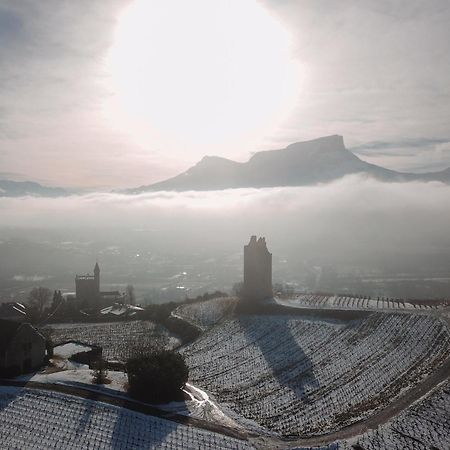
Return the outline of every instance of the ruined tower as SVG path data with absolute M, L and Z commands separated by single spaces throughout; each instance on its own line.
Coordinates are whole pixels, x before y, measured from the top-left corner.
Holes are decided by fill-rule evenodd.
M 95 287 L 97 294 L 100 293 L 100 269 L 97 261 L 94 268 L 94 273 Z
M 256 236 L 252 236 L 248 245 L 244 246 L 244 276 L 243 297 L 247 300 L 261 300 L 273 297 L 272 284 L 272 255 L 267 248 L 265 238 L 261 237 L 257 240 Z

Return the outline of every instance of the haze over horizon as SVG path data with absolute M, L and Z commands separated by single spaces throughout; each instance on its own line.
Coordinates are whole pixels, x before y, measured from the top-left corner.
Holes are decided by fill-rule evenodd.
M 347 146 L 362 159 L 394 170 L 418 172 L 437 171 L 450 166 L 450 133 L 448 129 L 450 85 L 449 19 L 450 7 L 446 1 L 352 2 L 336 5 L 327 2 L 256 0 L 211 3 L 204 0 L 156 2 L 113 0 L 102 2 L 41 2 L 4 0 L 0 6 L 0 94 L 3 100 L 0 115 L 0 170 L 3 178 L 24 179 L 66 187 L 105 189 L 149 184 L 177 174 L 209 154 L 245 162 L 255 151 L 282 148 L 291 143 L 333 134 L 343 135 Z
M 3 290 L 9 295 L 26 290 L 36 277 L 71 290 L 74 265 L 90 266 L 91 260 L 106 254 L 118 277 L 139 277 L 142 296 L 152 288 L 154 271 L 163 266 L 168 280 L 179 272 L 189 272 L 198 292 L 220 286 L 228 289 L 239 276 L 237 253 L 252 234 L 265 235 L 279 259 L 274 261 L 278 280 L 303 283 L 302 276 L 331 267 L 358 280 L 375 272 L 399 278 L 408 270 L 415 280 L 389 290 L 383 278 L 375 288 L 345 283 L 345 287 L 373 294 L 381 288 L 393 295 L 443 296 L 450 291 L 449 226 L 450 170 L 437 176 L 404 176 L 382 168 L 405 172 L 438 172 L 450 166 L 450 74 L 449 4 L 444 1 L 351 1 L 331 4 L 325 1 L 226 0 L 158 1 L 135 0 L 19 2 L 6 0 L 0 2 L 0 179 L 0 246 L 2 250 Z M 27 185 L 7 184 L 4 179 L 30 180 L 68 190 L 37 188 L 33 198 Z M 143 192 L 136 188 L 178 176 L 155 187 L 166 192 Z M 292 144 L 317 139 L 312 145 Z M 258 151 L 286 149 L 261 155 Z M 188 266 L 191 258 L 201 266 Z

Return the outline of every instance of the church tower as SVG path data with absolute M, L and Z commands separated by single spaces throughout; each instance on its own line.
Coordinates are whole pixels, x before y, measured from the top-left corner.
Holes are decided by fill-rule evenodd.
M 75 279 L 76 291 L 76 297 L 79 302 L 85 307 L 87 306 L 91 307 L 97 305 L 99 301 L 100 297 L 100 268 L 97 262 L 94 268 L 94 275 L 89 274 L 81 275 L 76 275 Z
M 264 300 L 273 296 L 272 285 L 272 255 L 267 248 L 265 238 L 261 237 L 257 240 L 256 236 L 252 236 L 248 245 L 244 246 L 244 276 L 243 297 L 247 300 Z

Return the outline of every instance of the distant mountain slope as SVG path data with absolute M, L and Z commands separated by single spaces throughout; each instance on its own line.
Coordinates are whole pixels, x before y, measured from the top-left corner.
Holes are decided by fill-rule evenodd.
M 34 182 L 26 181 L 22 181 L 0 180 L 0 197 L 18 197 L 25 196 L 52 197 L 56 197 L 68 195 L 67 191 L 61 188 L 44 186 Z
M 364 162 L 346 148 L 342 136 L 334 135 L 309 141 L 294 143 L 281 150 L 262 151 L 255 154 L 245 164 L 219 157 L 207 156 L 194 166 L 173 178 L 150 185 L 128 190 L 127 193 L 137 193 L 149 191 L 166 190 L 184 191 L 189 190 L 209 190 L 252 187 L 256 188 L 282 186 L 296 186 L 309 185 L 326 182 L 338 179 L 346 175 L 360 173 L 367 174 L 383 181 L 406 181 L 419 180 L 430 181 L 434 180 L 450 183 L 450 168 L 441 172 L 422 174 L 402 173 Z

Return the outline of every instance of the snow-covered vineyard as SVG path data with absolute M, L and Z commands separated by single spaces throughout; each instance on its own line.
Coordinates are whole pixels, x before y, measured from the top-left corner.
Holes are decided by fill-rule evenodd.
M 7 387 L 0 387 L 0 428 L 1 448 L 7 450 L 19 448 L 25 450 L 38 448 L 53 449 L 219 449 L 254 449 L 250 443 L 203 430 L 178 424 L 162 419 L 118 408 L 113 406 L 56 393 Z M 340 441 L 321 446 L 300 446 L 295 450 L 378 450 L 382 449 L 397 450 L 411 449 L 422 450 L 450 448 L 450 382 L 449 381 L 429 396 L 414 405 L 391 421 L 375 430 L 345 441 Z
M 345 441 L 340 441 L 321 447 L 313 447 L 313 450 L 408 450 L 450 449 L 450 381 L 448 381 L 435 392 L 400 414 L 394 419 L 386 424 L 379 427 L 375 430 Z M 294 450 L 308 450 L 312 447 L 299 447 Z
M 378 407 L 387 406 L 397 395 L 423 378 L 450 354 L 450 335 L 446 324 L 439 319 L 426 315 L 388 313 L 374 313 L 367 318 L 348 322 L 312 320 L 289 316 L 246 316 L 226 321 L 211 329 L 184 350 L 192 381 L 215 395 L 217 400 L 246 418 L 254 420 L 268 429 L 284 435 L 308 435 L 321 434 L 338 429 L 368 415 Z
M 373 298 L 362 296 L 321 295 L 317 294 L 297 294 L 296 296 L 275 298 L 274 302 L 284 306 L 299 308 L 348 309 L 391 310 L 429 310 L 436 309 L 440 306 L 435 303 L 416 302 L 400 299 L 379 297 Z
M 195 303 L 182 305 L 177 308 L 175 312 L 176 315 L 194 324 L 204 330 L 214 325 L 232 312 L 238 302 L 237 298 L 233 298 L 218 298 Z
M 150 321 L 134 321 L 128 322 L 90 323 L 66 324 L 53 324 L 49 327 L 53 330 L 52 337 L 53 342 L 58 343 L 69 341 L 79 341 L 89 345 L 98 345 L 103 348 L 103 357 L 109 360 L 125 361 L 130 356 L 133 349 L 137 347 L 145 349 L 154 346 L 156 341 L 161 342 L 168 348 L 173 348 L 179 345 L 180 341 L 175 337 L 169 333 L 167 329 Z
M 441 449 L 450 449 L 450 381 L 447 381 L 443 386 L 430 396 L 403 412 L 391 422 L 374 431 L 355 439 L 358 445 L 365 450 L 374 450 L 385 449 L 396 450 L 413 449 L 418 450 Z
M 12 388 L 0 387 L 0 446 L 2 450 L 19 449 L 23 450 L 40 449 L 96 449 L 171 449 L 175 450 L 182 449 L 253 449 L 247 442 L 204 430 L 183 425 L 163 419 L 142 414 L 102 403 L 51 392 Z

